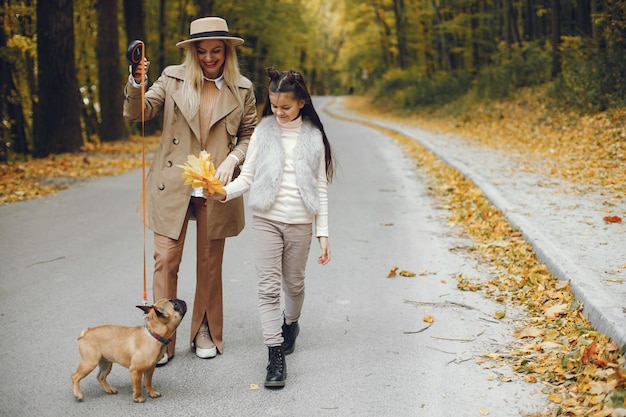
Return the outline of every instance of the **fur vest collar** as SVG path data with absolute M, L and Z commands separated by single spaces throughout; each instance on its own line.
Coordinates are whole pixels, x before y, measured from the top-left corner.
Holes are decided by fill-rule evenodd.
M 258 150 L 258 156 L 254 180 L 250 188 L 248 202 L 252 209 L 262 212 L 268 211 L 273 204 L 280 188 L 285 160 L 285 153 L 281 141 L 281 132 L 280 127 L 275 117 L 271 115 L 262 119 L 255 129 L 253 140 L 257 142 Z M 296 176 L 296 184 L 305 208 L 310 213 L 314 215 L 319 213 L 319 196 L 317 178 L 320 159 L 324 157 L 324 146 L 321 132 L 309 120 L 304 120 L 293 152 L 294 167 Z

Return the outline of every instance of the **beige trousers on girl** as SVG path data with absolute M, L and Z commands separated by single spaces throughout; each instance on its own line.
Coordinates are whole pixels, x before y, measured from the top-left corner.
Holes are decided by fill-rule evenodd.
M 304 282 L 306 265 L 311 244 L 312 234 L 312 224 L 285 224 L 253 216 L 253 234 L 256 266 L 258 277 L 258 306 L 261 320 L 264 342 L 266 346 L 280 346 L 283 341 L 282 333 L 281 286 L 285 296 L 283 301 L 284 307 L 284 316 L 289 324 L 299 319 L 304 300 L 305 290 Z

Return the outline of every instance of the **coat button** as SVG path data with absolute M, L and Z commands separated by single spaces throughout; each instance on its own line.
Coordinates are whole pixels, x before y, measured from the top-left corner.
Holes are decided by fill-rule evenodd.
M 158 189 L 162 191 L 163 190 L 165 189 L 165 185 L 163 184 L 159 184 L 158 187 Z
M 168 167 L 172 167 L 173 164 L 171 160 L 170 162 L 169 159 L 166 163 L 167 168 Z
M 179 139 L 175 138 L 174 138 L 172 142 L 173 142 L 174 145 L 178 145 L 179 143 Z

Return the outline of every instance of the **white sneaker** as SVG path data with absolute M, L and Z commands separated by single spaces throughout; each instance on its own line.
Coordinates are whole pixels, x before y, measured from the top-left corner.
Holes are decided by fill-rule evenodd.
M 162 357 L 157 363 L 156 366 L 159 367 L 163 366 L 167 364 L 169 359 L 167 351 L 166 351 Z
M 202 324 L 196 336 L 194 341 L 195 349 L 196 356 L 203 359 L 212 358 L 217 355 L 217 350 L 216 346 L 212 340 L 210 336 L 208 327 L 206 324 Z

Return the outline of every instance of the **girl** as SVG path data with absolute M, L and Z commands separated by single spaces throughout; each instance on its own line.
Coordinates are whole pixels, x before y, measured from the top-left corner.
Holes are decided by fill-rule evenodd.
M 214 194 L 211 198 L 227 202 L 250 190 L 248 204 L 253 210 L 253 237 L 255 245 L 255 258 L 258 277 L 258 301 L 264 340 L 269 355 L 265 387 L 284 387 L 287 374 L 284 356 L 293 352 L 299 331 L 298 320 L 303 306 L 305 269 L 312 237 L 312 225 L 315 221 L 316 234 L 321 250 L 318 263 L 325 266 L 331 259 L 328 237 L 328 216 L 327 187 L 333 176 L 333 163 L 330 145 L 301 74 L 292 70 L 281 72 L 269 67 L 268 94 L 261 121 L 253 133 L 245 163 L 240 176 L 225 187 L 226 195 Z M 284 293 L 284 317 L 281 312 L 281 282 Z
M 244 226 L 243 200 L 239 198 L 225 205 L 205 199 L 201 189 L 197 190 L 185 185 L 178 166 L 186 162 L 188 154 L 198 155 L 202 149 L 209 152 L 217 169 L 215 175 L 225 184 L 231 181 L 236 168 L 244 161 L 251 134 L 256 124 L 256 108 L 252 82 L 240 74 L 235 47 L 244 42 L 241 38 L 230 36 L 226 21 L 218 17 L 204 17 L 190 23 L 190 38 L 175 44 L 186 51 L 183 64 L 167 67 L 156 82 L 147 90 L 143 102 L 140 88 L 141 68 L 130 77 L 125 90 L 124 114 L 127 119 L 135 121 L 141 120 L 141 110 L 143 105 L 146 120 L 156 116 L 163 110 L 163 133 L 146 180 L 147 196 L 147 225 L 154 233 L 154 258 L 153 295 L 155 300 L 176 297 L 178 274 L 189 220 L 195 218 L 197 230 L 197 279 L 191 324 L 190 343 L 199 358 L 211 358 L 223 352 L 222 262 L 226 237 L 238 235 Z M 175 341 L 173 338 L 159 365 L 167 363 L 175 354 Z M 146 74 L 149 64 L 147 60 L 144 65 Z

